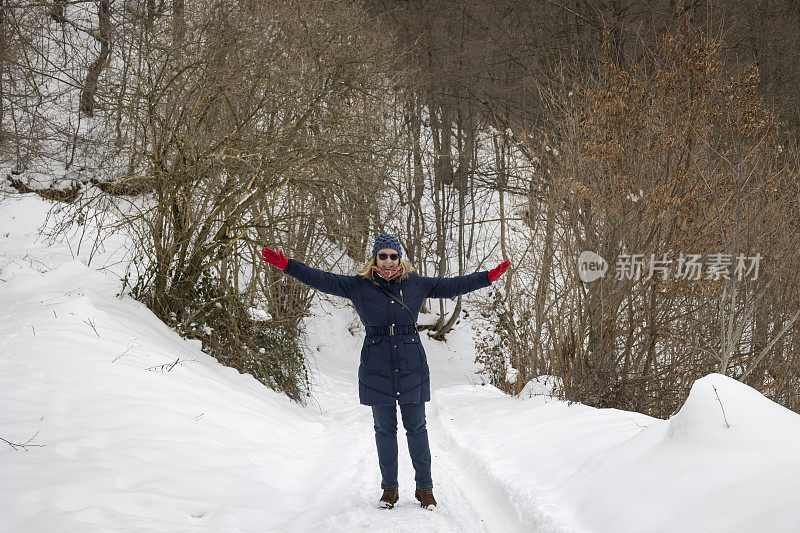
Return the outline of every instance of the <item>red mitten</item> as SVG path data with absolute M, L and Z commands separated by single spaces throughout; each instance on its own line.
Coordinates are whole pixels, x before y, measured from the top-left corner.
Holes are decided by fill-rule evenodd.
M 496 281 L 501 275 L 505 273 L 508 268 L 510 264 L 510 260 L 507 260 L 502 263 L 493 269 L 489 271 L 489 278 L 491 282 Z
M 266 262 L 282 270 L 286 269 L 288 265 L 288 259 L 284 255 L 282 251 L 276 253 L 275 251 L 265 246 L 262 251 L 262 259 Z

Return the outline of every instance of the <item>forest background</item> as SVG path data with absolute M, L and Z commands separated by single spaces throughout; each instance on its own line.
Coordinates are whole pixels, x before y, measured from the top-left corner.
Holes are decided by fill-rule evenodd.
M 308 364 L 301 327 L 314 293 L 261 262 L 257 251 L 266 244 L 310 265 L 346 274 L 365 261 L 375 232 L 397 233 L 410 262 L 425 276 L 457 275 L 490 268 L 496 260 L 511 259 L 512 269 L 476 305 L 476 338 L 484 379 L 512 394 L 540 376 L 554 376 L 560 397 L 600 407 L 614 407 L 664 417 L 676 412 L 696 379 L 714 371 L 736 378 L 796 412 L 800 409 L 800 249 L 799 110 L 800 6 L 793 2 L 494 1 L 490 2 L 270 1 L 121 0 L 29 2 L 1 0 L 0 15 L 0 176 L 21 192 L 34 192 L 57 201 L 47 231 L 51 237 L 79 232 L 82 246 L 99 250 L 108 234 L 120 231 L 136 236 L 120 291 L 133 295 L 184 336 L 200 339 L 206 352 L 301 402 L 309 395 Z M 466 311 L 461 300 L 429 303 L 439 320 L 421 326 L 441 341 Z M 606 277 L 586 282 L 577 259 L 588 250 L 607 260 Z

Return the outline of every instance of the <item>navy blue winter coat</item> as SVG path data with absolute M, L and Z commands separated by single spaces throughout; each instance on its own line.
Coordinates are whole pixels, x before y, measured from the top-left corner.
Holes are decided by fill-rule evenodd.
M 393 280 L 388 282 L 379 276 L 373 274 L 373 282 L 358 275 L 351 276 L 334 274 L 310 267 L 296 260 L 290 259 L 285 273 L 320 291 L 350 299 L 366 330 L 358 372 L 360 404 L 369 405 L 387 405 L 425 402 L 430 400 L 430 378 L 426 356 L 418 334 L 413 327 L 425 298 L 451 298 L 491 285 L 487 270 L 453 278 L 425 277 L 412 273 L 403 281 Z M 391 298 L 373 284 L 380 284 L 395 297 Z M 394 336 L 383 330 L 391 325 L 398 331 Z M 399 304 L 401 300 L 414 314 L 413 319 L 410 313 Z

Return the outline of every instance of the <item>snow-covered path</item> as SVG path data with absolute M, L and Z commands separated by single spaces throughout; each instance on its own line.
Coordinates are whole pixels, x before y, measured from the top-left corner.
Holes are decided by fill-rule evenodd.
M 435 493 L 441 505 L 435 512 L 423 511 L 413 497 L 414 481 L 402 427 L 398 430 L 400 500 L 392 511 L 377 509 L 380 481 L 370 408 L 358 404 L 356 373 L 361 337 L 350 335 L 349 328 L 357 317 L 340 302 L 340 308 L 335 310 L 331 304 L 323 303 L 317 317 L 309 321 L 309 338 L 325 340 L 312 348 L 316 362 L 314 389 L 315 403 L 327 420 L 324 440 L 314 445 L 321 451 L 316 460 L 327 473 L 325 483 L 315 490 L 314 505 L 293 517 L 292 524 L 302 530 L 412 531 L 416 529 L 442 531 L 517 531 L 530 530 L 494 481 L 480 474 L 480 470 L 443 429 L 440 412 L 435 401 L 436 391 L 465 384 L 473 374 L 472 365 L 454 349 L 448 356 L 448 346 L 425 340 L 426 344 L 434 344 L 430 359 L 434 369 L 433 400 L 428 406 L 428 424 L 433 466 Z

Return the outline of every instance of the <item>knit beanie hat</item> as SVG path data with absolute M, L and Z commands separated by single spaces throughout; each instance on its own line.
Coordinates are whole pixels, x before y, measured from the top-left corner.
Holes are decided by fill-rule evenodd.
M 387 234 L 380 234 L 376 236 L 372 254 L 374 257 L 378 252 L 378 251 L 385 248 L 394 250 L 398 252 L 399 258 L 402 258 L 402 249 L 399 240 L 395 236 Z

